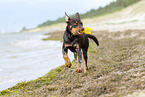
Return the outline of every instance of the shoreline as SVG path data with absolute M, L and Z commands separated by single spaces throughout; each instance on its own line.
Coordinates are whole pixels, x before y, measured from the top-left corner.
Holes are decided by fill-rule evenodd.
M 60 40 L 58 41 L 53 41 L 51 40 L 46 42 L 41 40 L 43 37 L 47 37 L 48 36 L 44 36 L 43 33 L 11 33 L 12 34 L 8 33 L 9 34 L 2 35 L 0 44 L 2 44 L 0 47 L 2 49 L 0 52 L 1 52 L 1 56 L 0 63 L 1 61 L 0 70 L 1 68 L 0 75 L 1 78 L 0 83 L 0 91 L 4 90 L 11 87 L 15 85 L 19 82 L 28 81 L 36 79 L 38 77 L 40 77 L 47 73 L 49 70 L 50 72 L 50 68 L 56 68 L 56 66 L 59 66 L 63 64 L 64 63 L 62 56 L 60 48 L 61 48 L 62 44 Z M 56 63 L 54 58 L 58 59 Z M 23 35 L 23 38 L 16 38 L 18 37 L 22 37 Z

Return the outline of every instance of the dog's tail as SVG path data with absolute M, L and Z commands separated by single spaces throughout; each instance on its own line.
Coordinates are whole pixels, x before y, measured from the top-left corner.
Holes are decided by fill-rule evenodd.
M 89 34 L 86 34 L 89 38 L 93 40 L 97 45 L 98 46 L 99 46 L 99 42 L 97 38 L 93 35 Z

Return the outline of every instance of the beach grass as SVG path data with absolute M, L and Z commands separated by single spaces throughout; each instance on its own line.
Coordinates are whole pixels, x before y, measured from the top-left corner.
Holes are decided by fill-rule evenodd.
M 50 71 L 45 75 L 34 80 L 29 81 L 27 82 L 25 81 L 14 86 L 8 89 L 4 90 L 0 92 L 0 96 L 7 97 L 7 96 L 14 97 L 30 97 L 46 97 L 44 96 L 53 97 L 75 97 L 73 96 L 80 97 L 95 97 L 99 96 L 104 97 L 115 97 L 126 96 L 129 94 L 131 94 L 136 91 L 140 91 L 145 89 L 145 76 L 144 78 L 145 72 L 145 37 L 145 30 L 127 30 L 122 32 L 118 32 L 96 31 L 92 32 L 98 39 L 100 43 L 100 45 L 98 48 L 96 45 L 93 41 L 90 40 L 90 44 L 88 54 L 88 64 L 89 70 L 85 73 L 77 73 L 76 70 L 76 64 L 75 59 L 72 63 L 72 67 L 68 68 L 64 65 L 60 66 L 55 69 L 53 69 Z M 50 38 L 52 39 L 55 35 L 53 32 L 53 37 Z M 61 40 L 62 36 L 59 37 L 61 38 L 56 38 Z M 59 35 L 57 31 L 56 36 Z M 83 66 L 82 64 L 82 68 L 83 70 Z

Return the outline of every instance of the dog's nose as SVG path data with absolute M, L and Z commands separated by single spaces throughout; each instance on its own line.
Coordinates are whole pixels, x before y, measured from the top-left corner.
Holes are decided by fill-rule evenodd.
M 80 30 L 83 31 L 84 31 L 84 28 L 82 26 Z

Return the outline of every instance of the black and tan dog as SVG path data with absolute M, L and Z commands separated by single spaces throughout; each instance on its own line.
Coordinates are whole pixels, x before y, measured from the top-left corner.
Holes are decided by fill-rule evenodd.
M 74 18 L 70 18 L 65 12 L 65 19 L 67 24 L 65 34 L 64 32 L 63 41 L 63 45 L 62 49 L 63 57 L 65 61 L 66 66 L 70 68 L 71 67 L 71 63 L 69 58 L 67 54 L 68 50 L 68 49 L 74 53 L 75 58 L 77 61 L 77 67 L 76 72 L 82 72 L 81 67 L 81 59 L 83 59 L 84 63 L 84 71 L 85 73 L 88 69 L 87 62 L 87 53 L 89 45 L 89 41 L 88 38 L 93 39 L 95 43 L 99 46 L 99 43 L 96 37 L 90 34 L 88 34 L 82 33 L 80 32 L 84 30 L 82 21 L 81 21 L 79 13 L 76 13 L 76 14 Z

